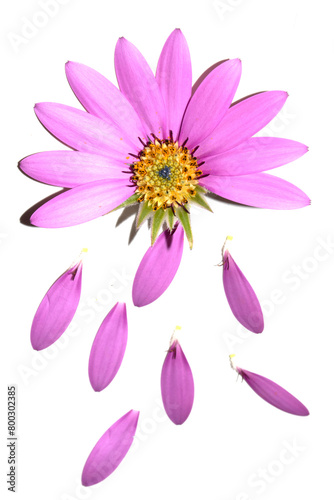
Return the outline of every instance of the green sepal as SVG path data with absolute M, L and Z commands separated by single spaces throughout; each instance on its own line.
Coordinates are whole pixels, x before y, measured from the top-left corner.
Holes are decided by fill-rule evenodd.
M 197 192 L 204 195 L 207 194 L 208 190 L 205 188 L 201 186 L 197 185 L 196 188 L 196 192 Z
M 173 212 L 171 208 L 168 208 L 167 211 L 167 224 L 169 229 L 172 230 L 174 226 L 175 221 L 175 217 Z
M 151 246 L 155 243 L 159 230 L 162 224 L 165 217 L 165 211 L 161 208 L 156 211 L 155 212 L 152 220 L 151 233 Z
M 146 218 L 150 216 L 153 212 L 152 205 L 150 205 L 149 207 L 148 202 L 144 201 L 145 202 L 141 202 L 139 208 L 137 216 L 136 224 L 137 230 Z
M 140 194 L 136 193 L 131 196 L 125 201 L 121 204 L 109 212 L 110 213 L 114 212 L 115 211 L 137 203 L 139 195 Z
M 203 208 L 211 212 L 213 212 L 211 208 L 203 197 L 199 193 L 197 187 L 195 196 L 191 198 L 191 202 L 201 206 Z
M 189 243 L 190 249 L 192 249 L 193 243 L 193 237 L 191 228 L 190 217 L 188 213 L 181 207 L 176 209 L 176 215 L 180 222 L 186 234 Z

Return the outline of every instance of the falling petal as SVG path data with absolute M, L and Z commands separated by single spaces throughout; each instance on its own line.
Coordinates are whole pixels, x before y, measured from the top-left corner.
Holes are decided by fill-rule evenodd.
M 119 465 L 127 453 L 133 441 L 137 426 L 139 415 L 139 411 L 131 410 L 113 424 L 103 435 L 96 444 L 89 456 L 85 464 L 82 475 L 82 485 L 89 486 L 99 483 L 109 476 Z
M 65 331 L 70 323 L 77 309 L 80 298 L 82 278 L 82 262 L 81 260 L 62 274 L 49 289 L 40 304 L 34 317 L 31 329 L 31 341 L 32 347 L 36 350 L 41 350 L 46 348 L 53 344 Z
M 228 250 L 224 251 L 223 282 L 226 297 L 232 312 L 238 321 L 247 329 L 255 333 L 261 333 L 264 328 L 263 314 L 259 302 L 255 293 L 248 281 L 231 256 Z
M 161 389 L 163 402 L 166 413 L 172 422 L 177 425 L 183 424 L 189 416 L 193 405 L 194 397 L 194 383 L 191 369 L 179 343 L 178 340 L 174 340 L 171 345 L 168 351 L 162 368 L 161 379 Z
M 308 409 L 297 399 L 293 395 L 274 382 L 262 376 L 246 370 L 236 367 L 236 370 L 253 390 L 262 398 L 270 404 L 281 410 L 295 415 L 304 416 L 310 415 Z
M 94 390 L 98 392 L 106 388 L 117 374 L 123 359 L 127 343 L 128 331 L 126 308 L 125 303 L 117 303 L 108 314 L 102 323 L 97 333 L 92 346 L 89 361 L 89 374 L 90 382 Z
M 151 303 L 161 296 L 171 283 L 180 265 L 183 249 L 184 232 L 182 228 L 178 226 L 175 230 L 171 232 L 167 230 L 160 234 L 154 245 L 149 248 L 141 261 L 134 279 L 132 293 L 133 301 L 134 305 L 141 307 Z

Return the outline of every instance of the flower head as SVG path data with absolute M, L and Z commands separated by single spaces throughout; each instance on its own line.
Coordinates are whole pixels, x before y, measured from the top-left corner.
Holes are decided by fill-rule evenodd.
M 174 30 L 166 42 L 159 60 L 155 77 L 141 53 L 124 38 L 119 39 L 115 53 L 115 66 L 119 89 L 97 72 L 81 64 L 70 62 L 66 65 L 67 78 L 74 92 L 88 113 L 61 104 L 41 103 L 36 105 L 36 114 L 44 126 L 61 141 L 77 151 L 56 151 L 36 154 L 21 160 L 20 167 L 25 173 L 41 181 L 70 189 L 46 203 L 33 214 L 31 221 L 34 225 L 45 227 L 63 227 L 81 223 L 105 214 L 126 203 L 137 204 L 146 217 L 158 217 L 160 226 L 165 219 L 173 225 L 177 218 L 183 226 L 190 226 L 189 218 L 190 204 L 196 203 L 209 208 L 204 199 L 207 190 L 240 203 L 271 208 L 297 208 L 309 204 L 307 196 L 298 189 L 285 181 L 261 172 L 294 160 L 306 152 L 307 148 L 298 142 L 274 138 L 250 138 L 276 116 L 284 103 L 288 94 L 278 91 L 261 92 L 231 105 L 241 76 L 241 62 L 237 59 L 224 61 L 211 69 L 192 95 L 192 76 L 189 49 L 181 30 Z M 192 244 L 189 227 L 186 233 Z
M 36 226 L 51 228 L 66 227 L 86 222 L 117 209 L 134 204 L 138 206 L 137 227 L 146 219 L 151 219 L 151 244 L 154 244 L 164 224 L 172 230 L 178 223 L 182 226 L 191 248 L 193 243 L 190 215 L 192 203 L 211 211 L 204 196 L 209 192 L 242 204 L 264 208 L 291 209 L 303 207 L 309 204 L 309 198 L 297 187 L 284 180 L 263 172 L 295 160 L 306 152 L 308 148 L 299 142 L 276 138 L 252 137 L 276 116 L 286 101 L 287 93 L 280 91 L 259 92 L 232 104 L 241 76 L 241 63 L 239 59 L 225 60 L 211 67 L 193 88 L 189 49 L 181 30 L 177 29 L 168 37 L 160 56 L 155 77 L 144 58 L 132 43 L 121 37 L 117 43 L 115 53 L 115 68 L 119 89 L 99 73 L 83 64 L 72 62 L 66 63 L 66 73 L 70 86 L 86 111 L 79 110 L 65 105 L 47 102 L 36 104 L 35 109 L 38 120 L 59 140 L 71 147 L 74 151 L 50 151 L 29 156 L 20 161 L 20 168 L 28 175 L 40 181 L 69 189 L 48 201 L 32 214 L 31 223 Z
M 121 365 L 124 356 L 127 343 L 128 331 L 126 308 L 126 303 L 117 303 L 106 316 L 101 325 L 96 335 L 91 349 L 89 361 L 89 376 L 91 384 L 94 390 L 99 392 L 106 388 L 115 377 Z
M 80 257 L 79 260 L 63 273 L 53 284 L 46 293 L 39 306 L 34 317 L 31 329 L 31 341 L 32 347 L 36 350 L 41 350 L 46 348 L 53 344 L 65 331 L 71 322 L 76 311 L 80 300 L 82 279 L 82 260 Z M 84 248 L 83 252 L 88 251 Z

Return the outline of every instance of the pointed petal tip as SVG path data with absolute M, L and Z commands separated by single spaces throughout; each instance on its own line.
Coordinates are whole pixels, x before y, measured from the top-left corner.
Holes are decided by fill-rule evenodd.
M 252 332 L 256 334 L 260 334 L 263 333 L 264 329 L 264 322 L 262 317 L 262 321 L 260 320 L 258 325 L 254 326 L 253 329 L 251 329 Z
M 134 410 L 130 410 L 112 425 L 102 436 L 96 444 L 86 461 L 83 470 L 81 480 L 83 486 L 91 486 L 102 481 L 115 471 L 127 454 L 133 442 L 138 422 L 139 415 L 139 411 Z
M 120 36 L 122 37 L 119 37 L 116 43 L 115 50 L 116 50 L 118 46 L 123 45 L 126 43 L 130 43 L 124 36 Z
M 176 28 L 172 31 L 171 35 L 178 36 L 182 36 L 180 37 L 185 38 L 183 33 L 181 29 L 182 28 Z

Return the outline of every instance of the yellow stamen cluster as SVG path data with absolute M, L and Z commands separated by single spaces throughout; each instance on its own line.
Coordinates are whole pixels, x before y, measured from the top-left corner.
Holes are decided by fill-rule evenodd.
M 195 196 L 198 182 L 198 177 L 202 175 L 202 171 L 199 170 L 196 158 L 192 156 L 189 150 L 185 147 L 168 140 L 164 141 L 155 140 L 155 142 L 148 143 L 139 154 L 139 160 L 132 164 L 133 175 L 132 180 L 137 186 L 136 192 L 140 195 L 138 199 L 139 202 L 147 201 L 154 211 L 160 208 L 165 210 L 170 207 L 186 204 L 190 198 Z

